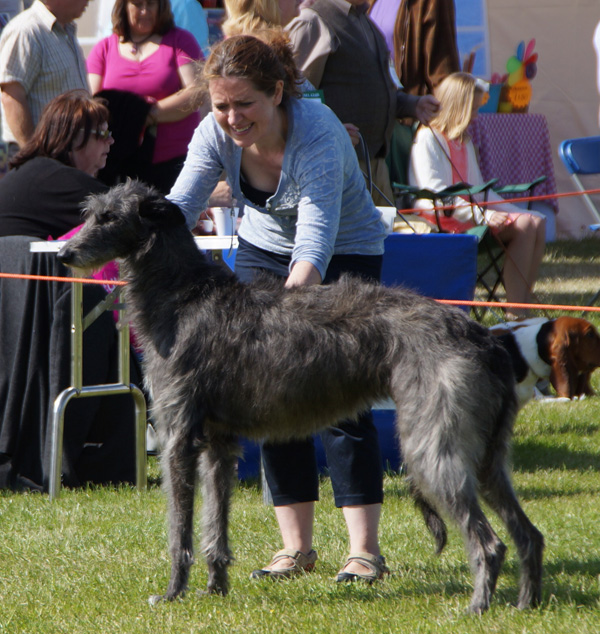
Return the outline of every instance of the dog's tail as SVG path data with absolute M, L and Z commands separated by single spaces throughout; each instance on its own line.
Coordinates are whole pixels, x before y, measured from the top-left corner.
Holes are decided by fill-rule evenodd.
M 441 554 L 447 543 L 447 530 L 445 522 L 437 512 L 421 494 L 413 483 L 409 481 L 410 492 L 414 500 L 415 505 L 421 512 L 428 529 L 435 541 L 436 547 L 435 551 L 436 555 Z

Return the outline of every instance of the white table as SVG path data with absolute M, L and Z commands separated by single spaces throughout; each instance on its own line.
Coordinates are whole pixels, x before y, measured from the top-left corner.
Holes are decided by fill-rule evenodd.
M 91 310 L 87 315 L 83 316 L 83 283 L 74 280 L 72 284 L 71 319 L 71 386 L 62 391 L 54 400 L 51 434 L 51 457 L 49 481 L 49 496 L 52 501 L 59 495 L 61 483 L 65 408 L 72 399 L 94 396 L 104 396 L 116 394 L 132 394 L 135 406 L 136 485 L 139 491 L 147 489 L 146 427 L 147 422 L 145 397 L 139 387 L 130 383 L 130 342 L 128 321 L 123 316 L 125 306 L 122 302 L 116 303 L 122 287 L 118 286 Z M 117 328 L 119 337 L 118 383 L 83 386 L 82 376 L 83 358 L 83 333 L 105 310 L 119 310 L 119 318 Z M 237 236 L 200 236 L 194 238 L 198 248 L 209 253 L 214 260 L 221 260 L 223 251 L 238 248 Z M 30 243 L 30 251 L 37 253 L 57 253 L 66 241 L 40 241 Z M 81 277 L 75 272 L 73 277 Z

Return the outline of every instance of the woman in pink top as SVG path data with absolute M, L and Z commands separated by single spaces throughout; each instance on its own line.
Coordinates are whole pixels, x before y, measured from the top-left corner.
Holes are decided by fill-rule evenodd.
M 145 126 L 157 128 L 152 165 L 144 179 L 166 193 L 174 182 L 186 156 L 188 144 L 200 119 L 197 109 L 197 94 L 193 87 L 196 61 L 202 58 L 201 50 L 192 34 L 175 26 L 169 0 L 116 0 L 112 14 L 113 34 L 97 43 L 88 56 L 87 66 L 92 94 L 102 90 L 117 90 L 128 91 L 144 97 L 152 104 Z

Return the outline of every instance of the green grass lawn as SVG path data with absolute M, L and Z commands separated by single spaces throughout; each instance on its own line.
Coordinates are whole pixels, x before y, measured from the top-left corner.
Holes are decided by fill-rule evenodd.
M 456 529 L 451 527 L 447 549 L 439 558 L 433 554 L 433 544 L 413 506 L 402 477 L 391 473 L 385 480 L 385 502 L 381 528 L 381 545 L 393 575 L 375 586 L 335 584 L 332 579 L 348 552 L 341 512 L 334 507 L 329 480 L 323 479 L 315 526 L 315 545 L 320 557 L 315 572 L 290 582 L 250 581 L 250 571 L 263 565 L 280 545 L 272 509 L 263 504 L 258 484 L 240 484 L 235 491 L 231 519 L 231 538 L 236 560 L 231 570 L 231 592 L 227 597 L 203 596 L 207 572 L 201 557 L 192 570 L 190 591 L 184 600 L 149 607 L 147 597 L 165 590 L 169 573 L 165 500 L 158 483 L 160 477 L 156 459 L 150 459 L 150 491 L 140 494 L 130 488 L 95 488 L 66 491 L 52 504 L 45 495 L 0 492 L 0 633 L 25 634 L 247 633 L 461 633 L 600 633 L 600 442 L 599 397 L 573 403 L 530 403 L 521 411 L 516 425 L 513 451 L 514 483 L 527 513 L 545 535 L 546 547 L 542 608 L 520 612 L 513 607 L 517 597 L 518 565 L 514 547 L 495 515 L 489 517 L 509 549 L 490 611 L 481 617 L 466 614 L 471 592 L 471 577 L 462 543 Z M 600 286 L 596 240 L 550 245 L 539 285 L 541 300 L 567 303 L 591 296 Z M 593 386 L 600 391 L 600 370 Z

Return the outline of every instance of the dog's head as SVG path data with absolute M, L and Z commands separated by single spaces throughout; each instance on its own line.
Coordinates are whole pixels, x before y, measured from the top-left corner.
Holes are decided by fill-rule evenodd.
M 590 372 L 600 366 L 600 336 L 593 324 L 584 319 L 571 317 L 560 317 L 555 320 L 554 327 L 554 339 L 551 346 L 551 357 L 556 362 L 571 366 L 576 372 Z
M 60 250 L 58 257 L 65 265 L 90 271 L 96 269 L 113 260 L 126 258 L 146 249 L 157 232 L 172 227 L 179 227 L 185 224 L 184 216 L 176 205 L 165 199 L 157 190 L 138 181 L 129 180 L 125 183 L 115 186 L 105 193 L 89 196 L 84 203 L 84 212 L 85 222 L 80 230 Z

